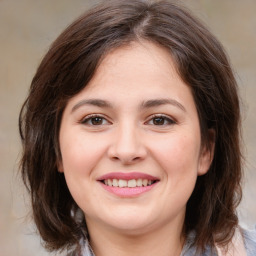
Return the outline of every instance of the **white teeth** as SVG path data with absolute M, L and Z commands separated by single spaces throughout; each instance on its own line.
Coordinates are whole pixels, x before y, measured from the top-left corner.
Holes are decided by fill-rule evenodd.
M 108 186 L 112 186 L 112 181 L 113 180 L 109 179 L 107 180 Z
M 140 187 L 145 186 L 143 187 L 149 186 L 153 184 L 153 182 L 152 180 L 142 179 L 133 179 L 129 180 L 115 179 L 106 179 L 108 180 L 104 180 L 104 184 L 108 186 L 119 187 L 121 188 L 126 187 L 132 188 L 136 187 Z
M 115 187 L 118 187 L 118 180 L 117 179 L 113 179 L 113 183 L 111 184 Z
M 138 179 L 137 182 L 137 186 L 140 187 L 142 186 L 142 179 Z
M 119 183 L 119 187 L 127 187 L 127 181 L 125 180 L 121 180 L 121 179 L 117 182 Z
M 147 179 L 143 179 L 142 184 L 143 186 L 147 186 L 148 184 L 148 180 Z
M 136 187 L 136 180 L 134 179 L 130 180 L 128 182 L 128 187 Z

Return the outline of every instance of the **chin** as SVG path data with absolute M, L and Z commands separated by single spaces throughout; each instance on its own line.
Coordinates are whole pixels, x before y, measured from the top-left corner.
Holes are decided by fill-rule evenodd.
M 153 226 L 146 222 L 135 223 L 131 221 L 124 223 L 114 223 L 116 224 L 111 227 L 116 231 L 116 233 L 124 234 L 122 235 L 135 236 L 142 235 L 149 232 Z
M 124 233 L 128 235 L 133 235 L 140 234 L 144 232 L 154 225 L 155 222 L 156 224 L 156 218 L 151 214 L 144 214 L 149 211 L 140 212 L 142 211 L 132 211 L 126 210 L 128 211 L 123 211 L 118 213 L 114 213 L 110 216 L 106 217 L 104 220 L 106 224 L 110 226 L 114 229 L 120 231 L 118 232 Z

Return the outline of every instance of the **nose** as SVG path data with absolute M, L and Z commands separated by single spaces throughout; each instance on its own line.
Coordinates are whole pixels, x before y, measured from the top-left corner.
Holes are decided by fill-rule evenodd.
M 131 127 L 127 124 L 117 130 L 114 136 L 114 140 L 111 142 L 111 146 L 109 147 L 108 154 L 109 158 L 110 158 L 115 161 L 119 161 L 123 164 L 128 165 L 136 163 L 146 158 L 147 152 L 146 148 L 143 142 L 142 137 L 139 133 L 136 127 Z

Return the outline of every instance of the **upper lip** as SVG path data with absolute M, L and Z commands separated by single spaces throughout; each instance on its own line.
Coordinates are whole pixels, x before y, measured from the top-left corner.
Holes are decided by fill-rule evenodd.
M 110 179 L 120 179 L 124 180 L 139 179 L 145 179 L 155 181 L 160 179 L 156 177 L 148 174 L 137 172 L 118 172 L 112 172 L 103 175 L 96 179 L 99 181 Z

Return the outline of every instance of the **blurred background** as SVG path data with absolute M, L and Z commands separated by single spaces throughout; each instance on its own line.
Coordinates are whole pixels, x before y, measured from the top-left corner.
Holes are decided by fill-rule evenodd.
M 51 255 L 43 249 L 29 214 L 30 207 L 26 192 L 21 182 L 18 171 L 18 164 L 21 148 L 18 133 L 18 113 L 26 96 L 32 78 L 40 61 L 51 43 L 65 27 L 85 10 L 98 1 L 80 0 L 0 0 L 0 109 L 0 256 L 42 256 Z M 244 197 L 239 209 L 239 214 L 241 222 L 244 227 L 251 228 L 256 224 L 256 207 L 255 203 L 256 193 L 256 134 L 255 130 L 256 120 L 256 102 L 255 98 L 256 90 L 256 0 L 185 0 L 181 1 L 204 21 L 215 35 L 220 39 L 229 55 L 239 83 L 243 104 L 242 108 L 243 116 L 243 127 L 246 163 L 245 164 Z

